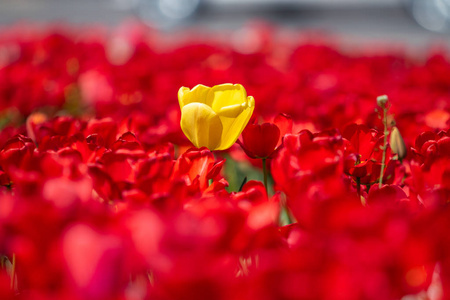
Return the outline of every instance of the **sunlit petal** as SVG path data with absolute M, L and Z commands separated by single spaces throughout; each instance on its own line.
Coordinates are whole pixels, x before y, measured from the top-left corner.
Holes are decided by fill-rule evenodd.
M 204 146 L 210 149 L 215 149 L 220 143 L 222 131 L 222 124 L 219 117 L 208 105 L 201 103 L 189 103 L 182 108 L 181 128 L 190 141 L 198 148 Z
M 212 101 L 208 101 L 207 96 L 208 92 L 212 89 L 211 88 L 200 84 L 196 86 L 191 90 L 186 87 L 181 87 L 178 92 L 178 96 L 180 107 L 181 108 L 190 103 L 197 102 L 206 104 L 210 107 Z
M 220 116 L 221 121 L 223 126 L 223 131 L 220 145 L 217 150 L 223 150 L 228 148 L 232 146 L 236 141 L 240 135 L 250 119 L 252 115 L 255 106 L 254 103 L 254 99 L 251 95 L 246 100 L 247 106 L 237 118 L 231 118 Z
M 238 104 L 242 104 L 246 102 L 247 94 L 243 86 L 239 84 L 224 84 L 220 85 L 217 85 L 211 88 L 211 89 L 207 96 L 209 102 L 210 100 L 212 104 L 212 108 L 216 113 L 220 111 L 221 108 Z

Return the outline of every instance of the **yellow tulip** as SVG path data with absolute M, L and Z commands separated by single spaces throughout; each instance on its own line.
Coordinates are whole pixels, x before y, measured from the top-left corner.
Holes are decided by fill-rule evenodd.
M 211 150 L 225 150 L 232 146 L 236 141 L 247 124 L 253 112 L 255 104 L 253 96 L 248 96 L 243 86 L 239 84 L 223 84 L 210 87 L 198 84 L 192 90 L 186 87 L 180 87 L 178 94 L 178 98 L 181 110 L 181 120 L 180 124 L 183 131 L 187 137 L 197 148 L 206 147 Z

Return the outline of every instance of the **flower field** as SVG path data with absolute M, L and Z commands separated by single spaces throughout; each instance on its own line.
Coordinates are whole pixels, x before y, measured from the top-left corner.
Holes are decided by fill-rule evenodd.
M 439 47 L 416 54 L 383 46 L 357 48 L 305 34 L 286 32 L 264 25 L 251 26 L 237 35 L 185 32 L 169 37 L 139 25 L 129 23 L 109 32 L 95 27 L 85 29 L 13 27 L 0 29 L 0 299 L 232 299 L 241 300 L 298 299 L 450 299 L 450 53 Z

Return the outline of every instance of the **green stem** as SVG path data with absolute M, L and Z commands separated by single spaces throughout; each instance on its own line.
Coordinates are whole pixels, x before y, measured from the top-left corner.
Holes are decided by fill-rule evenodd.
M 11 277 L 11 281 L 10 288 L 13 289 L 15 288 L 15 274 L 16 262 L 16 258 L 15 253 L 13 253 L 12 260 L 12 266 Z
M 287 205 L 287 200 L 286 195 L 282 194 L 283 195 L 280 202 L 280 208 L 279 225 L 282 226 L 288 225 L 293 223 L 296 222 L 295 218 L 293 218 Z
M 294 222 L 291 217 L 291 215 L 286 203 L 285 202 L 283 208 L 284 210 L 287 218 L 287 224 L 285 225 L 288 225 L 294 223 Z
M 358 177 L 356 177 L 356 187 L 358 199 L 361 200 L 361 187 L 360 178 Z
M 382 186 L 383 177 L 385 166 L 386 157 L 387 143 L 387 137 L 389 133 L 387 127 L 387 108 L 385 107 L 383 107 L 383 117 L 384 133 L 383 150 L 382 159 L 381 170 L 379 180 L 379 188 L 383 187 Z
M 266 158 L 262 158 L 263 170 L 264 181 L 264 185 L 266 190 L 267 195 L 269 195 L 268 190 L 267 180 L 268 174 L 266 163 Z

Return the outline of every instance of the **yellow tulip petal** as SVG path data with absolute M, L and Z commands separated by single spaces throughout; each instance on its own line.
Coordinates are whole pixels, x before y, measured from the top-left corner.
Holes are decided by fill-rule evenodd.
M 221 85 L 217 85 L 211 88 L 207 95 L 208 103 L 212 103 L 212 108 L 217 114 L 221 108 L 245 103 L 247 102 L 247 94 L 243 86 L 239 84 L 223 84 Z
M 254 101 L 253 97 L 247 97 L 247 94 L 243 86 L 239 84 L 222 84 L 211 88 L 203 85 L 198 85 L 191 90 L 185 87 L 180 88 L 178 95 L 182 115 L 180 124 L 184 133 L 196 147 L 206 146 L 211 150 L 224 150 L 232 146 L 236 141 L 248 122 L 254 110 Z
M 221 142 L 221 139 L 223 128 L 220 118 L 208 105 L 201 103 L 190 103 L 182 107 L 182 115 L 180 124 L 183 132 L 194 145 L 199 148 L 204 146 L 211 150 L 215 150 Z
M 242 103 L 244 104 L 237 104 L 224 107 L 220 108 L 218 112 L 216 113 L 220 116 L 222 116 L 230 118 L 234 118 L 238 117 L 247 106 L 247 103 Z
M 211 89 L 211 88 L 200 84 L 196 86 L 191 90 L 186 87 L 181 87 L 178 92 L 178 98 L 181 110 L 185 105 L 186 105 L 190 103 L 197 102 L 206 104 L 211 107 L 212 101 L 208 101 L 207 96 Z
M 235 117 L 236 118 L 231 118 L 224 116 L 219 115 L 223 128 L 220 145 L 217 148 L 217 150 L 222 150 L 227 149 L 233 145 L 236 141 L 240 135 L 250 119 L 253 112 L 255 105 L 253 96 L 249 96 L 246 100 L 246 107 L 239 116 Z

